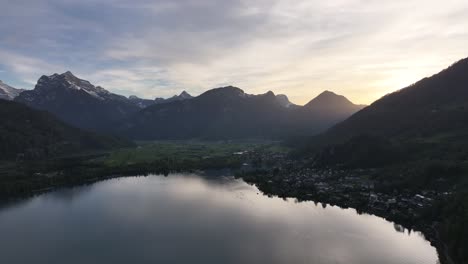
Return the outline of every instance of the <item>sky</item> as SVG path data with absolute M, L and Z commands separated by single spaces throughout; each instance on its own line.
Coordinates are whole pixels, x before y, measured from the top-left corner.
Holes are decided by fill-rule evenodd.
M 127 95 L 134 94 L 144 98 L 167 97 L 185 90 L 194 95 L 216 87 L 231 85 L 241 88 L 248 93 L 258 94 L 270 91 L 286 94 L 295 103 L 304 104 L 326 89 L 344 95 L 355 103 L 369 104 L 384 95 L 407 86 L 425 77 L 436 73 L 468 55 L 468 0 L 396 0 L 392 1 L 366 0 L 158 0 L 0 0 L 0 80 L 15 87 L 32 89 L 40 76 L 71 71 L 77 76 L 116 93 Z

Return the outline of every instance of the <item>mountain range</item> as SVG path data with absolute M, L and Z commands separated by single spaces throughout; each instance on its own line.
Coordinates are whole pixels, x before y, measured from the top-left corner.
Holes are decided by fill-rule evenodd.
M 95 86 L 88 81 L 79 78 L 69 72 L 41 77 L 33 90 L 22 91 L 14 100 L 36 109 L 50 112 L 65 122 L 82 129 L 99 132 L 112 133 L 134 139 L 189 139 L 198 138 L 207 139 L 250 138 L 278 139 L 293 135 L 306 135 L 315 134 L 343 120 L 364 107 L 352 103 L 344 97 L 327 91 L 321 94 L 304 106 L 299 106 L 290 102 L 286 95 L 275 95 L 272 91 L 258 95 L 251 95 L 238 88 L 230 86 L 212 89 L 196 97 L 192 96 L 185 91 L 170 98 L 143 99 L 135 96 L 126 97 L 112 93 L 99 86 Z
M 150 106 L 131 116 L 119 124 L 117 130 L 119 135 L 137 139 L 190 139 L 194 138 L 205 139 L 261 138 L 266 139 L 279 139 L 293 135 L 315 134 L 342 120 L 362 108 L 362 106 L 355 105 L 339 96 L 329 92 L 320 95 L 305 107 L 292 105 L 285 96 L 278 96 L 270 91 L 264 94 L 256 95 L 248 94 L 236 87 L 229 86 L 212 89 L 192 99 Z M 346 104 L 339 107 L 340 111 L 327 112 L 330 108 L 342 103 Z
M 437 74 L 423 79 L 408 87 L 387 95 L 367 107 L 354 104 L 342 96 L 326 91 L 302 106 L 292 104 L 285 95 L 275 95 L 272 91 L 258 95 L 247 94 L 243 90 L 231 86 L 212 89 L 198 96 L 194 97 L 184 91 L 179 95 L 167 99 L 157 98 L 153 100 L 121 96 L 110 92 L 85 80 L 79 79 L 70 72 L 41 77 L 33 90 L 22 91 L 0 82 L 0 97 L 22 103 L 35 109 L 48 111 L 63 121 L 81 129 L 113 133 L 133 139 L 189 139 L 193 138 L 212 139 L 247 138 L 266 138 L 273 139 L 291 136 L 309 136 L 326 131 L 312 138 L 307 145 L 309 149 L 352 142 L 352 146 L 366 142 L 374 142 L 373 146 L 386 142 L 424 141 L 463 135 L 468 129 L 468 62 L 468 58 L 459 61 Z
M 129 96 L 130 101 L 131 101 L 136 104 L 141 108 L 145 108 L 152 105 L 157 104 L 170 103 L 168 102 L 180 101 L 190 99 L 194 97 L 185 91 L 184 91 L 179 94 L 180 95 L 175 95 L 171 97 L 166 99 L 164 98 L 158 97 L 153 100 L 149 99 L 143 99 L 138 97 L 134 95 Z
M 356 105 L 343 97 L 327 90 L 303 106 L 293 105 L 285 95 L 276 95 L 270 91 L 264 94 L 253 95 L 231 86 L 216 88 L 194 97 L 184 92 L 169 99 L 144 99 L 117 95 L 76 77 L 69 72 L 41 77 L 33 91 L 20 91 L 0 82 L 0 104 L 0 160 L 29 159 L 35 160 L 79 151 L 131 146 L 129 141 L 110 136 L 102 136 L 84 129 L 114 133 L 128 138 L 148 140 L 161 139 L 222 139 L 255 138 L 281 139 L 298 135 L 301 150 L 296 153 L 305 155 L 310 166 L 333 168 L 357 168 L 374 182 L 376 193 L 387 192 L 396 195 L 413 191 L 438 193 L 432 211 L 424 211 L 424 217 L 430 216 L 427 225 L 437 232 L 444 244 L 444 250 L 461 263 L 466 260 L 466 227 L 468 151 L 468 57 L 455 63 L 443 71 L 381 98 L 368 106 Z

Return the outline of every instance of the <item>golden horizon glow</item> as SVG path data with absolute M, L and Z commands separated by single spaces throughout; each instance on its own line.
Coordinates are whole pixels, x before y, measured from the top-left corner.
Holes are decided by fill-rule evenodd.
M 2 4 L 2 14 L 0 21 L 0 70 L 0 80 L 15 87 L 31 89 L 41 75 L 48 75 L 69 70 L 79 77 L 119 94 L 139 96 L 145 98 L 168 97 L 185 90 L 195 96 L 215 87 L 231 85 L 236 86 L 251 94 L 259 94 L 270 90 L 278 94 L 286 94 L 295 104 L 304 104 L 326 89 L 346 97 L 356 104 L 369 104 L 386 94 L 400 89 L 442 70 L 457 61 L 468 56 L 468 1 L 462 0 L 437 1 L 433 0 L 395 1 L 390 2 L 350 0 L 327 1 L 309 0 L 229 0 L 221 1 L 199 0 L 195 1 L 143 0 L 136 3 L 126 0 L 86 0 L 77 2 L 56 0 L 36 0 L 32 1 L 8 1 Z M 103 15 L 94 10 L 107 10 Z

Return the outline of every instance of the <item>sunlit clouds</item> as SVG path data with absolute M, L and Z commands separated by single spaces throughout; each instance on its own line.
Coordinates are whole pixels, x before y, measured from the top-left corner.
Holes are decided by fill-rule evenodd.
M 222 1 L 192 0 L 172 1 L 86 0 L 82 1 L 62 0 L 0 0 L 2 12 L 0 19 L 0 79 L 14 86 L 31 88 L 41 75 L 70 70 L 77 75 L 109 90 L 127 95 L 134 94 L 144 97 L 169 96 L 184 90 L 196 95 L 210 88 L 227 85 L 235 85 L 250 93 L 263 93 L 269 90 L 287 94 L 293 102 L 303 104 L 324 90 L 330 90 L 346 96 L 356 103 L 370 103 L 385 94 L 397 90 L 446 67 L 457 60 L 468 56 L 468 2 L 461 0 L 435 1 L 394 1 L 390 2 L 349 0 L 331 1 L 296 0 L 292 1 L 254 1 L 228 0 Z

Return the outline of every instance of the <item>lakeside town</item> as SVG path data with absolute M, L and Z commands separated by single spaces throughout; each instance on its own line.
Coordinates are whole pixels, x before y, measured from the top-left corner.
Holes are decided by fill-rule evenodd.
M 434 190 L 421 190 L 417 191 L 409 189 L 383 188 L 381 182 L 373 176 L 380 172 L 375 169 L 349 169 L 313 168 L 310 164 L 310 160 L 304 160 L 290 159 L 286 153 L 264 153 L 256 151 L 247 151 L 240 153 L 234 155 L 243 155 L 248 162 L 244 163 L 240 171 L 235 175 L 249 183 L 255 184 L 264 194 L 286 198 L 292 197 L 300 201 L 313 201 L 325 207 L 329 205 L 345 208 L 353 208 L 359 213 L 371 214 L 382 217 L 406 228 L 422 232 L 426 238 L 433 243 L 438 243 L 438 235 L 434 229 L 440 223 L 434 222 L 420 221 L 424 214 L 429 211 L 436 202 L 450 196 L 452 192 L 438 192 Z

